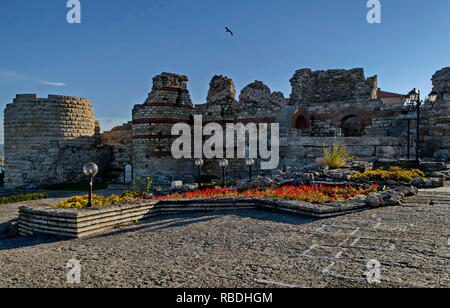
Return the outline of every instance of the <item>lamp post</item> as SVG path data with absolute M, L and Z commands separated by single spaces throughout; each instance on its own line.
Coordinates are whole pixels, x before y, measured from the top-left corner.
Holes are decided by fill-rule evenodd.
M 161 186 L 157 186 L 156 185 L 155 190 L 157 196 L 161 196 L 162 188 Z
M 198 170 L 198 186 L 200 190 L 201 182 L 202 182 L 201 179 L 201 168 L 204 164 L 204 161 L 201 159 L 196 159 L 194 163 Z
M 89 200 L 87 206 L 89 208 L 93 206 L 92 201 L 93 183 L 94 177 L 97 175 L 98 171 L 98 167 L 95 163 L 91 162 L 84 165 L 83 170 L 84 174 L 90 178 L 89 187 Z
M 223 159 L 219 161 L 219 165 L 223 170 L 223 179 L 225 189 L 227 187 L 226 178 L 226 169 L 229 165 L 229 163 L 227 159 Z
M 416 108 L 417 115 L 416 116 L 416 163 L 417 167 L 420 167 L 421 157 L 420 141 L 421 141 L 420 131 L 421 111 L 422 106 L 424 106 L 426 102 L 420 99 L 420 91 L 414 88 L 406 97 L 406 104 Z M 427 101 L 431 103 L 431 107 L 427 110 L 432 110 L 436 101 L 438 97 L 438 92 L 433 91 L 428 95 L 428 99 Z
M 287 168 L 286 170 L 285 158 L 286 157 L 282 156 L 281 157 L 282 171 L 285 172 L 286 172 Z
M 407 122 L 407 130 L 408 128 L 407 135 L 407 158 L 409 161 L 410 157 L 410 150 L 411 134 L 411 119 L 408 119 Z
M 253 159 L 247 159 L 246 162 L 246 166 L 248 166 L 249 170 L 249 180 L 252 180 L 252 168 L 255 164 L 255 160 Z

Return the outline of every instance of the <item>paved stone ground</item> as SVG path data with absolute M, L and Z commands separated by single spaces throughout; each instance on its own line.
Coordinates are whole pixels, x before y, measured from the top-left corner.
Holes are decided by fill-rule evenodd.
M 0 287 L 72 287 L 66 283 L 66 264 L 69 259 L 79 259 L 82 265 L 82 283 L 78 287 L 279 287 L 286 286 L 309 287 L 450 287 L 450 190 L 446 188 L 433 191 L 423 191 L 403 206 L 377 209 L 324 220 L 316 220 L 269 212 L 253 211 L 169 216 L 153 219 L 143 223 L 119 229 L 113 234 L 77 240 L 63 241 L 50 237 L 32 237 L 0 240 Z M 372 259 L 380 264 L 381 284 L 369 284 L 366 278 L 367 264 Z

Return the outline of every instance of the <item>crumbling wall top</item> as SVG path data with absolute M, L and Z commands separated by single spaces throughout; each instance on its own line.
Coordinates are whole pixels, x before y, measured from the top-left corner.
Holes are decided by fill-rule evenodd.
M 153 78 L 153 90 L 158 90 L 162 88 L 177 88 L 186 90 L 187 89 L 188 77 L 183 75 L 176 74 L 170 73 L 163 73 Z
M 54 102 L 58 101 L 63 102 L 70 101 L 77 102 L 90 103 L 89 99 L 83 98 L 70 96 L 58 95 L 50 95 L 49 94 L 47 98 L 41 98 L 36 94 L 17 94 L 13 102 Z
M 220 76 L 216 75 L 212 79 L 210 83 L 210 88 L 207 97 L 207 103 L 209 104 L 221 102 L 234 102 L 236 95 L 236 91 L 235 86 L 233 80 L 229 78 L 224 76 Z
M 262 104 L 270 102 L 271 92 L 270 88 L 262 82 L 260 81 L 256 81 L 252 83 L 251 83 L 245 87 L 244 88 L 241 92 L 239 99 L 241 103 L 255 103 Z
M 182 75 L 170 73 L 163 73 L 153 78 L 153 83 L 152 90 L 149 94 L 147 99 L 144 105 L 158 105 L 187 106 L 192 106 L 192 101 L 191 101 L 188 89 L 188 77 Z
M 290 81 L 292 86 L 291 104 L 305 104 L 327 102 L 334 102 L 356 100 L 368 100 L 376 98 L 375 92 L 377 88 L 376 76 L 366 79 L 363 68 L 354 68 L 356 69 L 346 70 L 342 69 L 313 71 L 310 69 L 304 69 L 298 70 Z
M 433 88 L 433 90 L 437 92 L 441 95 L 448 94 L 450 93 L 450 67 L 448 67 L 440 70 L 435 73 L 432 78 Z

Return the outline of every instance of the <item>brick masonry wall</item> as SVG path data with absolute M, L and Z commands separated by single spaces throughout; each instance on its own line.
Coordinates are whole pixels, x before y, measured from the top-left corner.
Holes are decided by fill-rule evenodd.
M 341 144 L 346 145 L 351 154 L 356 156 L 361 159 L 372 161 L 378 158 L 393 159 L 401 158 L 401 154 L 404 150 L 402 145 L 397 137 L 313 137 L 291 136 L 283 136 L 280 141 L 280 148 L 281 154 L 285 159 L 286 165 L 300 167 L 306 164 L 315 162 L 319 158 L 323 158 L 323 146 L 330 147 L 335 144 Z
M 159 173 L 165 174 L 174 179 L 192 179 L 194 173 L 192 160 L 174 160 L 170 152 L 173 139 L 170 132 L 174 124 L 182 122 L 192 124 L 194 115 L 203 115 L 203 124 L 215 122 L 224 126 L 228 123 L 280 123 L 281 151 L 285 165 L 300 165 L 311 162 L 322 156 L 323 144 L 330 146 L 334 143 L 346 144 L 354 155 L 369 160 L 384 158 L 397 159 L 406 157 L 407 150 L 408 118 L 410 123 L 411 159 L 415 152 L 415 111 L 402 106 L 388 106 L 376 97 L 377 77 L 365 78 L 363 69 L 318 71 L 306 69 L 297 71 L 291 80 L 292 92 L 290 100 L 286 100 L 281 92 L 272 92 L 263 82 L 255 81 L 244 88 L 237 99 L 235 86 L 231 79 L 223 76 L 214 76 L 211 81 L 206 103 L 193 106 L 188 89 L 188 77 L 164 72 L 154 78 L 152 90 L 143 104 L 134 106 L 132 122 L 99 135 L 91 104 L 85 99 L 63 96 L 53 96 L 43 99 L 33 95 L 18 95 L 5 111 L 6 188 L 30 184 L 57 183 L 82 179 L 81 166 L 88 161 L 97 161 L 111 178 L 121 178 L 126 164 L 133 164 L 134 175 L 143 177 Z M 433 76 L 433 89 L 439 93 L 439 100 L 432 111 L 424 111 L 421 129 L 423 157 L 448 162 L 450 155 L 450 68 L 444 68 Z M 242 159 L 230 159 L 229 176 L 247 176 L 247 169 Z M 205 160 L 204 172 L 220 177 L 222 173 L 217 160 Z
M 127 165 L 132 165 L 133 145 L 132 140 L 132 122 L 127 122 L 129 123 L 125 123 L 121 126 L 116 127 L 109 131 L 102 133 L 100 137 L 102 145 L 106 145 L 110 148 L 111 154 L 111 161 L 109 166 L 109 170 L 108 174 L 109 178 L 117 180 L 123 182 L 125 178 L 124 177 L 125 169 Z
M 108 164 L 108 150 L 101 147 L 96 131 L 99 125 L 95 120 L 92 106 L 88 100 L 74 97 L 49 95 L 48 98 L 39 98 L 35 95 L 17 95 L 12 104 L 8 104 L 5 110 L 4 122 L 5 128 L 5 154 L 6 158 L 5 187 L 10 188 L 22 187 L 29 184 L 38 185 L 44 185 L 76 181 L 83 178 L 82 171 L 83 164 L 89 161 L 103 162 L 105 166 L 99 165 L 104 169 Z
M 156 76 L 153 80 L 153 87 L 146 101 L 143 105 L 136 105 L 133 109 L 132 134 L 133 157 L 132 159 L 136 177 L 141 177 L 152 176 L 154 172 L 160 172 L 175 177 L 192 175 L 192 161 L 188 160 L 176 160 L 172 158 L 171 152 L 171 148 L 174 138 L 171 134 L 172 126 L 177 123 L 191 123 L 192 119 L 192 104 L 187 87 L 188 78 L 185 76 L 166 73 Z

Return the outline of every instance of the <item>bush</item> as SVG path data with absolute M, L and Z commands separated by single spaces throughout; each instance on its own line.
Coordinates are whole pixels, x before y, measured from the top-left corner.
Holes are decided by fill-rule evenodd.
M 331 149 L 327 147 L 324 144 L 323 149 L 323 159 L 320 163 L 327 166 L 331 169 L 336 169 L 340 168 L 344 166 L 348 160 L 355 158 L 356 157 L 352 156 L 345 145 L 339 145 L 335 144 Z
M 44 199 L 48 198 L 48 195 L 44 193 L 31 193 L 29 194 L 21 194 L 9 196 L 0 197 L 0 204 L 4 204 L 15 203 L 19 202 L 37 200 Z
M 153 179 L 152 177 L 140 178 L 142 177 L 138 177 L 132 182 L 133 192 L 139 195 L 145 195 L 149 194 L 153 186 Z
M 222 181 L 218 182 L 214 182 L 203 184 L 201 184 L 200 189 L 213 189 L 217 187 L 224 187 L 225 185 L 226 184 Z M 238 185 L 236 181 L 227 181 L 227 183 L 226 187 L 230 187 Z
M 380 169 L 367 171 L 362 173 L 358 173 L 352 176 L 352 180 L 359 180 L 365 177 L 369 178 L 372 181 L 398 181 L 402 182 L 411 183 L 413 179 L 419 177 L 424 178 L 425 174 L 421 170 L 415 169 L 403 169 L 399 167 L 392 167 L 388 169 Z

